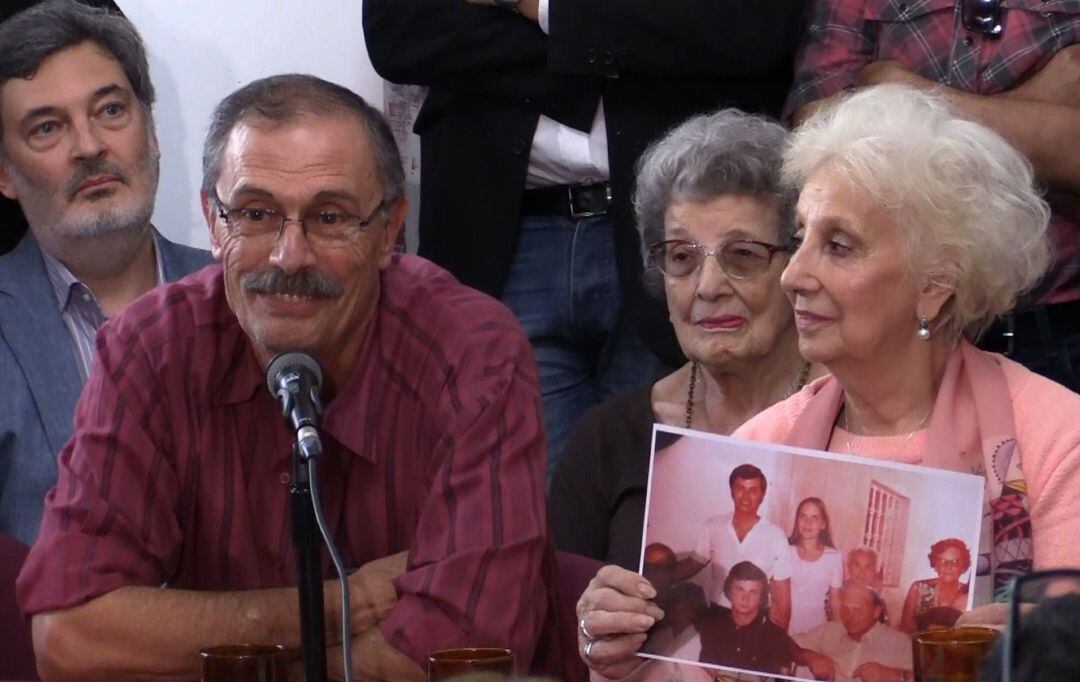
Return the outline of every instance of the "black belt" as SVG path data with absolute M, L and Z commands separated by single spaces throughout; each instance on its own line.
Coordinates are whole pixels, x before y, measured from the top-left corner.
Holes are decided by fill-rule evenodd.
M 1023 311 L 1007 314 L 997 319 L 982 337 L 978 345 L 981 349 L 1010 355 L 1020 349 L 1039 347 L 1049 356 L 1057 353 L 1060 342 L 1072 336 L 1080 335 L 1080 300 L 1062 303 L 1038 306 Z
M 522 208 L 522 215 L 553 215 L 574 218 L 583 218 L 607 214 L 612 198 L 609 182 L 602 182 L 588 185 L 559 185 L 525 190 L 523 195 Z

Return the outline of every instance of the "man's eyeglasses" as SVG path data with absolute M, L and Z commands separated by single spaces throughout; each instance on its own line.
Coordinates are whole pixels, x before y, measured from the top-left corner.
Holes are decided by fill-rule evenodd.
M 1035 619 L 1035 612 L 1047 609 L 1074 612 L 1080 605 L 1080 569 L 1056 569 L 1034 572 L 1016 578 L 1011 587 L 1009 602 L 1008 620 L 1001 652 L 1001 682 L 1012 682 L 1017 661 L 1017 644 L 1024 621 L 1029 618 Z M 1043 640 L 1054 636 L 1047 633 L 1035 633 L 1027 638 L 1042 636 Z M 1058 633 L 1062 635 L 1070 635 L 1073 633 Z M 1062 654 L 1074 655 L 1071 651 Z
M 678 278 L 686 277 L 698 271 L 708 256 L 715 256 L 723 272 L 729 277 L 735 279 L 743 279 L 763 273 L 767 270 L 774 255 L 780 252 L 791 252 L 789 247 L 751 240 L 735 240 L 724 243 L 712 248 L 708 248 L 694 241 L 684 240 L 668 240 L 652 244 L 649 249 L 648 266 L 658 268 L 667 276 Z
M 991 38 L 998 38 L 1002 35 L 1003 27 L 1003 16 L 1001 0 L 963 0 L 961 10 L 963 27 L 969 31 L 978 33 Z
M 289 218 L 285 214 L 274 209 L 264 208 L 230 208 L 218 202 L 218 216 L 223 219 L 234 234 L 248 238 L 279 238 L 287 222 L 295 222 L 300 224 L 306 237 L 314 243 L 332 244 L 350 241 L 362 230 L 370 225 L 385 208 L 385 196 L 365 218 L 342 211 L 324 210 L 301 215 L 297 218 Z

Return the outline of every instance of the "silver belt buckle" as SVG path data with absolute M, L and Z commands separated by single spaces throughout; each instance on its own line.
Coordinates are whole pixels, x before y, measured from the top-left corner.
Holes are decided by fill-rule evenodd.
M 603 215 L 607 213 L 606 206 L 604 212 L 585 210 L 578 211 L 574 198 L 574 186 L 568 184 L 567 188 L 568 192 L 568 202 L 571 218 L 577 219 L 593 217 L 597 215 Z M 605 200 L 609 206 L 611 202 L 612 196 L 610 184 L 605 185 Z

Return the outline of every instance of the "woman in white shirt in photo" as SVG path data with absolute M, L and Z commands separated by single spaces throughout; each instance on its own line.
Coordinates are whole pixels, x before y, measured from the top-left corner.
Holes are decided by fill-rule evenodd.
M 839 588 L 843 582 L 843 554 L 835 548 L 830 534 L 829 519 L 825 503 L 818 497 L 807 497 L 798 504 L 792 531 L 788 539 L 792 566 L 791 587 L 791 617 L 787 633 L 794 635 L 808 631 L 826 622 L 826 607 L 831 591 Z

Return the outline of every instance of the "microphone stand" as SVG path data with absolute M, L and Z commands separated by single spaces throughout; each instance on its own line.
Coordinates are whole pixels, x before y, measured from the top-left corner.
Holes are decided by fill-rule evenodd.
M 298 445 L 293 443 L 293 470 L 292 483 L 289 490 L 292 510 L 293 543 L 296 548 L 299 579 L 299 599 L 301 622 L 301 647 L 305 682 L 327 682 L 327 672 L 323 588 L 319 536 L 313 508 L 307 462 L 300 452 Z

